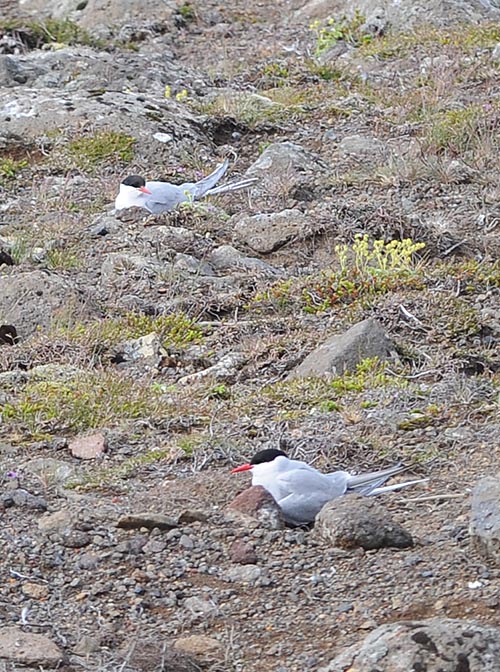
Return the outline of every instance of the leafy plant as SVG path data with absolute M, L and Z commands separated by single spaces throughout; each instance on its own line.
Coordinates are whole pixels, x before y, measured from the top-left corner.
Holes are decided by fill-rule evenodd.
M 334 46 L 337 42 L 342 41 L 346 42 L 354 46 L 370 42 L 373 37 L 369 34 L 363 33 L 361 29 L 365 22 L 365 17 L 359 10 L 355 10 L 353 17 L 350 19 L 344 16 L 337 20 L 331 17 L 327 19 L 326 25 L 322 25 L 318 19 L 310 25 L 310 29 L 316 34 L 316 43 L 315 56 L 319 57 Z
M 337 303 L 349 303 L 362 296 L 386 292 L 399 286 L 403 283 L 412 285 L 419 281 L 419 267 L 415 260 L 415 253 L 425 247 L 425 243 L 415 243 L 409 239 L 391 241 L 387 243 L 380 239 L 370 242 L 367 235 L 357 235 L 352 247 L 344 244 L 335 246 L 339 269 L 333 272 L 323 273 L 322 277 L 311 287 L 304 287 L 303 298 L 308 312 L 318 312 L 329 308 Z

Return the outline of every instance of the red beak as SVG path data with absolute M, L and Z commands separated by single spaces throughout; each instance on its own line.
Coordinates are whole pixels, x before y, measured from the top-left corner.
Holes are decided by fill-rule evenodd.
M 253 465 L 248 463 L 249 464 L 244 464 L 233 469 L 232 469 L 231 473 L 236 473 L 246 471 L 252 469 Z
M 151 191 L 144 186 L 138 188 L 140 192 L 151 195 L 152 193 Z

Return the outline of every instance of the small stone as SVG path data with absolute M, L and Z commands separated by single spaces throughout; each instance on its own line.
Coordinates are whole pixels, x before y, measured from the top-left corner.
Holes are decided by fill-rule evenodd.
M 203 615 L 214 614 L 218 611 L 216 606 L 213 602 L 194 596 L 185 599 L 183 606 L 193 614 L 196 615 Z
M 99 564 L 99 556 L 93 553 L 85 553 L 79 556 L 78 561 L 78 566 L 82 569 L 86 570 L 93 569 Z
M 79 437 L 69 442 L 69 450 L 73 456 L 82 459 L 94 459 L 102 456 L 107 449 L 107 438 L 100 432 Z
M 168 516 L 151 512 L 146 512 L 142 513 L 124 515 L 117 523 L 117 527 L 123 529 L 138 529 L 142 528 L 151 529 L 157 528 L 161 530 L 172 530 L 178 526 L 177 522 L 172 518 Z
M 31 582 L 27 582 L 22 585 L 21 589 L 23 594 L 34 599 L 41 600 L 46 599 L 49 593 L 48 586 Z
M 245 565 L 246 564 L 256 564 L 258 560 L 257 555 L 253 547 L 249 544 L 240 540 L 236 540 L 232 545 L 230 549 L 230 557 L 232 562 Z
M 193 549 L 194 547 L 194 541 L 187 535 L 183 534 L 180 539 L 179 541 L 179 545 L 188 550 Z
M 61 534 L 61 542 L 63 546 L 70 548 L 81 548 L 91 543 L 91 539 L 89 534 L 85 532 L 78 530 L 70 530 Z
M 358 323 L 342 334 L 333 335 L 315 349 L 289 374 L 288 379 L 313 376 L 326 376 L 330 377 L 343 375 L 346 371 L 355 371 L 358 364 L 364 359 L 377 357 L 381 361 L 385 361 L 394 356 L 394 347 L 381 324 L 373 318 L 369 318 Z
M 56 531 L 59 532 L 66 529 L 70 529 L 73 522 L 73 515 L 67 510 L 63 509 L 52 513 L 47 513 L 40 518 L 38 522 L 38 527 L 40 531 L 47 533 Z
M 226 576 L 230 581 L 235 582 L 252 583 L 259 579 L 262 573 L 262 569 L 254 565 L 234 565 L 227 570 Z
M 205 664 L 224 660 L 224 648 L 222 644 L 214 638 L 202 635 L 194 635 L 177 639 L 174 645 L 174 650 L 194 657 L 199 662 Z
M 259 521 L 262 526 L 273 529 L 284 529 L 284 523 L 283 515 L 279 506 L 270 493 L 261 486 L 251 486 L 238 495 L 227 507 L 226 512 L 231 515 L 234 512 Z
M 178 524 L 190 524 L 194 522 L 199 522 L 204 523 L 208 521 L 208 516 L 204 512 L 195 510 L 186 509 L 179 515 L 178 520 Z

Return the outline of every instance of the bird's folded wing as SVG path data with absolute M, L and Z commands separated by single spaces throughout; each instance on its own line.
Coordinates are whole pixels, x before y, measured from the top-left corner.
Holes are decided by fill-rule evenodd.
M 324 497 L 328 500 L 341 495 L 346 491 L 346 478 L 332 479 L 321 473 L 304 465 L 304 468 L 299 467 L 290 469 L 278 474 L 276 479 L 279 486 L 280 491 L 287 494 L 294 493 L 303 496 L 316 496 L 318 499 Z

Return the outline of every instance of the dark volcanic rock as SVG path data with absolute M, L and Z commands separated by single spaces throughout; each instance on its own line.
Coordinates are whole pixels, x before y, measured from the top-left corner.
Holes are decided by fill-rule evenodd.
M 346 549 L 361 547 L 368 550 L 386 547 L 406 548 L 413 545 L 411 534 L 393 520 L 383 507 L 372 498 L 354 494 L 350 494 L 334 499 L 326 504 L 317 516 L 315 528 L 322 537 L 330 541 L 333 545 Z
M 358 672 L 407 672 L 411 671 L 432 672 L 498 672 L 500 657 L 500 629 L 468 621 L 435 618 L 430 620 L 400 622 L 381 626 L 368 635 L 364 641 L 353 646 L 337 657 L 328 665 L 318 672 L 344 672 L 351 670 Z

